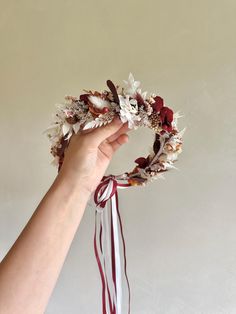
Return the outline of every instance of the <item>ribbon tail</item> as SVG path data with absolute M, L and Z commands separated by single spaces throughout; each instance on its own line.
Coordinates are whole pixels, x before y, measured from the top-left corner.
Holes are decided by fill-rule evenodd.
M 116 314 L 115 307 L 116 309 L 115 302 L 115 293 L 116 295 L 115 289 L 116 289 L 113 278 L 113 253 L 112 249 L 113 245 L 112 228 L 112 224 L 111 217 L 112 213 L 111 212 L 107 207 L 103 212 L 103 217 L 104 235 L 102 240 L 104 249 L 103 255 L 105 272 L 106 279 L 107 283 L 106 287 L 107 289 L 108 297 L 110 312 L 112 314 Z
M 111 199 L 111 212 L 112 216 L 111 223 L 113 231 L 113 241 L 114 245 L 113 252 L 113 258 L 114 262 L 113 267 L 113 277 L 114 283 L 116 290 L 116 305 L 117 313 L 115 314 L 121 314 L 122 312 L 122 285 L 121 264 L 120 250 L 119 231 L 118 218 L 117 214 L 116 201 L 115 193 L 114 195 Z
M 131 296 L 130 286 L 128 277 L 127 272 L 127 263 L 126 252 L 126 248 L 124 236 L 122 222 L 120 213 L 119 208 L 118 197 L 118 193 L 116 190 L 115 196 L 116 206 L 117 214 L 119 222 L 120 229 L 122 241 L 123 246 L 124 264 L 124 271 L 127 284 L 128 292 L 128 314 L 130 314 L 130 310 Z
M 105 207 L 103 211 L 96 211 L 95 215 L 95 226 L 94 245 L 94 249 L 97 262 L 100 273 L 102 284 L 102 306 L 103 314 L 117 314 L 116 309 L 116 297 L 115 286 L 113 278 L 112 259 L 112 247 L 114 247 L 112 240 L 112 236 L 111 229 L 112 223 L 111 218 L 109 220 L 109 216 L 111 217 L 111 213 L 109 214 L 109 209 Z
M 95 224 L 94 245 L 94 249 L 101 278 L 102 284 L 102 308 L 103 314 L 123 314 L 127 311 L 124 311 L 123 296 L 123 280 L 126 279 L 128 288 L 128 308 L 125 309 L 130 313 L 130 288 L 127 273 L 126 250 L 122 224 L 118 201 L 118 194 L 117 187 L 124 188 L 128 187 L 130 184 L 120 184 L 113 178 L 109 180 L 105 178 L 100 184 L 96 190 L 94 196 L 94 200 L 97 206 L 95 214 Z M 107 206 L 107 201 L 110 200 L 110 206 Z
M 101 241 L 100 241 L 102 233 L 101 216 L 96 210 L 95 215 L 95 224 L 94 243 L 94 250 L 98 266 L 101 278 L 102 284 L 102 312 L 103 314 L 107 314 L 106 305 L 106 284 L 105 277 L 101 261 L 100 256 L 103 253 L 102 252 Z M 100 250 L 100 255 L 99 254 L 99 248 Z

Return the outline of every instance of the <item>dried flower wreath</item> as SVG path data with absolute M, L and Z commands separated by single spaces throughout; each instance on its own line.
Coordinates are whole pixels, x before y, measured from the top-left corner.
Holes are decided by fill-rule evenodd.
M 147 157 L 140 157 L 135 160 L 136 165 L 132 171 L 117 175 L 104 176 L 94 193 L 94 201 L 96 205 L 96 220 L 94 240 L 94 248 L 102 282 L 102 308 L 103 314 L 109 313 L 118 314 L 124 313 L 122 302 L 122 280 L 126 279 L 127 283 L 129 300 L 127 309 L 130 314 L 130 289 L 126 269 L 126 258 L 125 245 L 119 208 L 117 188 L 125 188 L 137 185 L 144 185 L 148 182 L 159 177 L 163 178 L 162 173 L 172 168 L 176 168 L 174 164 L 182 150 L 182 138 L 186 128 L 179 132 L 176 121 L 182 116 L 178 112 L 174 113 L 169 107 L 165 106 L 164 101 L 160 96 L 141 91 L 139 81 L 135 81 L 133 75 L 130 73 L 124 87 L 115 86 L 111 80 L 107 81 L 108 89 L 101 92 L 88 90 L 84 90 L 84 93 L 77 97 L 73 96 L 65 96 L 65 104 L 56 104 L 57 110 L 53 117 L 54 122 L 46 131 L 51 143 L 51 153 L 54 157 L 53 164 L 58 166 L 58 172 L 64 160 L 64 153 L 72 134 L 87 129 L 100 127 L 111 122 L 115 116 L 119 116 L 123 123 L 128 122 L 129 129 L 136 129 L 142 126 L 147 127 L 154 131 L 155 137 L 152 150 Z M 122 273 L 122 264 L 120 256 L 120 248 L 123 244 L 123 264 L 124 270 Z M 106 203 L 110 198 L 110 210 L 104 210 Z
M 164 101 L 160 96 L 153 94 L 147 97 L 147 92 L 142 92 L 140 88 L 140 81 L 135 81 L 132 74 L 130 73 L 128 81 L 124 81 L 127 87 L 120 88 L 116 86 L 109 79 L 107 82 L 108 89 L 101 92 L 89 90 L 77 97 L 73 96 L 65 96 L 65 104 L 57 104 L 57 111 L 54 116 L 54 123 L 46 130 L 52 145 L 51 152 L 54 157 L 53 164 L 59 165 L 59 170 L 63 162 L 64 152 L 66 147 L 72 134 L 77 132 L 82 129 L 96 128 L 111 122 L 115 116 L 119 115 L 122 122 L 128 122 L 129 129 L 136 129 L 142 125 L 151 129 L 155 132 L 155 139 L 153 145 L 153 149 L 147 157 L 140 157 L 135 160 L 136 165 L 132 171 L 116 176 L 120 180 L 127 180 L 132 185 L 143 185 L 154 178 L 162 177 L 161 173 L 175 167 L 174 164 L 182 150 L 182 139 L 185 129 L 179 132 L 177 128 L 177 119 L 181 117 L 178 112 L 174 114 L 170 108 L 164 105 Z

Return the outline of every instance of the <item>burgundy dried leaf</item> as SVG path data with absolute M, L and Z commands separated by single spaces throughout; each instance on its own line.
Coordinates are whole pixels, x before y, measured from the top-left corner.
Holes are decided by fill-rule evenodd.
M 119 99 L 116 87 L 115 86 L 111 80 L 107 80 L 107 85 L 113 95 L 115 103 L 119 104 Z
M 90 96 L 90 94 L 81 94 L 79 100 L 81 101 L 88 102 L 88 96 Z
M 160 138 L 158 134 L 156 134 L 155 139 L 153 146 L 153 150 L 156 155 L 159 151 L 161 145 L 160 142 L 159 138 Z
M 135 162 L 136 163 L 137 163 L 140 168 L 144 168 L 148 166 L 148 160 L 147 159 L 143 157 L 140 157 L 136 159 Z

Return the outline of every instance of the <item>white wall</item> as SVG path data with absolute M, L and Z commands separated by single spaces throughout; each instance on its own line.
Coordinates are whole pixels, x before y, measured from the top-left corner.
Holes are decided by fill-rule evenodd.
M 166 180 L 160 180 L 144 188 L 137 188 L 121 191 L 120 200 L 127 248 L 128 270 L 132 295 L 131 305 L 133 314 L 236 314 L 236 208 L 235 204 L 236 152 L 235 138 L 236 98 L 235 86 L 236 76 L 236 51 L 235 20 L 236 2 L 232 0 L 178 1 L 114 1 L 110 0 L 64 1 L 60 0 L 44 1 L 10 1 L 2 0 L 0 13 L 1 59 L 0 84 L 0 101 L 1 105 L 0 124 L 1 161 L 0 166 L 1 179 L 0 190 L 0 258 L 5 255 L 26 223 L 56 175 L 56 169 L 50 166 L 49 141 L 42 133 L 50 122 L 55 103 L 61 102 L 66 94 L 79 95 L 83 88 L 103 89 L 108 78 L 118 83 L 127 78 L 130 71 L 141 81 L 144 89 L 159 93 L 175 111 L 179 110 L 186 115 L 180 121 L 180 128 L 187 126 L 183 153 L 176 165 L 181 171 L 172 171 L 165 174 Z M 45 314 L 100 313 L 100 301 L 101 284 L 93 251 L 94 209 L 88 206 Z M 122 148 L 113 161 L 111 171 L 115 173 L 133 166 L 132 159 L 147 151 L 152 142 L 152 134 L 139 130 L 131 134 L 130 144 Z

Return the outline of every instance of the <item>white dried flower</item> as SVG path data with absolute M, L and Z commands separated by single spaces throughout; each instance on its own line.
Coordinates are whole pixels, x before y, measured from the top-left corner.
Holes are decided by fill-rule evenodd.
M 119 95 L 120 111 L 120 118 L 123 123 L 128 122 L 128 126 L 131 130 L 131 128 L 136 128 L 135 121 L 140 121 L 141 119 L 141 118 L 138 114 L 138 105 L 136 100 L 134 99 L 129 100 L 129 95 L 126 95 L 126 97 Z
M 101 97 L 91 95 L 91 96 L 88 97 L 89 101 L 93 104 L 94 107 L 101 110 L 102 109 L 105 107 L 110 108 L 110 102 L 101 98 Z
M 124 80 L 125 85 L 126 83 L 125 94 L 131 95 L 129 96 L 134 96 L 137 91 L 138 87 L 140 86 L 140 82 L 139 81 L 135 81 L 133 76 L 131 72 L 129 75 L 128 81 L 126 81 Z

